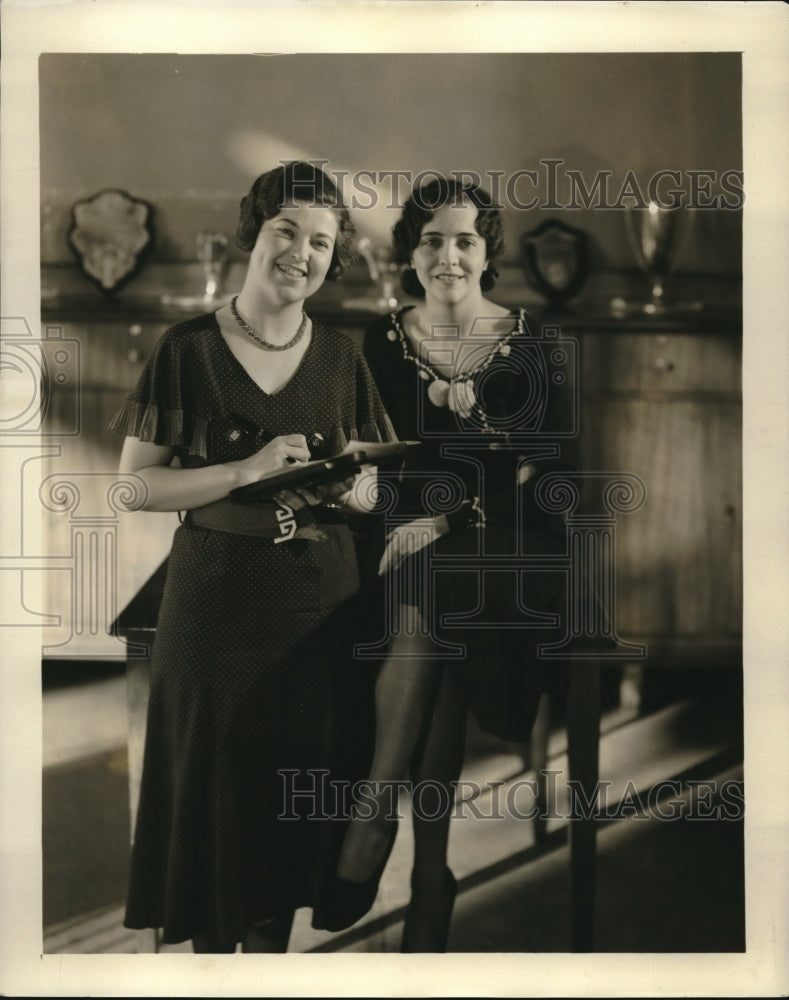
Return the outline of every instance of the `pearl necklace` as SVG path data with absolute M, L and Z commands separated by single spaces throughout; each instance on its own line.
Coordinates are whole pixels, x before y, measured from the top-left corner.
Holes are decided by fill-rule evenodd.
M 285 351 L 295 346 L 302 338 L 306 330 L 308 317 L 304 311 L 302 313 L 302 321 L 294 336 L 287 342 L 280 345 L 271 343 L 265 340 L 258 335 L 251 326 L 246 323 L 238 312 L 236 303 L 238 296 L 234 296 L 230 302 L 230 307 L 233 317 L 241 329 L 251 338 L 266 350 L 273 351 Z
M 485 430 L 492 431 L 488 423 L 486 414 L 477 400 L 472 379 L 487 369 L 497 355 L 508 356 L 511 350 L 509 342 L 513 337 L 525 333 L 523 309 L 519 309 L 516 326 L 507 334 L 493 345 L 487 355 L 471 368 L 458 373 L 447 380 L 412 352 L 406 335 L 399 321 L 397 313 L 393 312 L 390 316 L 393 328 L 387 332 L 388 339 L 393 342 L 399 340 L 405 359 L 413 363 L 419 371 L 419 377 L 425 381 L 432 380 L 427 390 L 429 401 L 438 407 L 448 407 L 466 420 L 474 413 L 478 415 Z

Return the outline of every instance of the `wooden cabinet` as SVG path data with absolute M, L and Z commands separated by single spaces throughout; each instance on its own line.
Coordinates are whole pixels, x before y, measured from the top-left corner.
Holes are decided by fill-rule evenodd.
M 44 336 L 56 331 L 63 342 L 76 345 L 77 373 L 67 386 L 52 385 L 45 420 L 45 433 L 56 435 L 63 447 L 63 458 L 72 467 L 71 471 L 93 471 L 106 470 L 109 455 L 117 464 L 119 437 L 108 429 L 108 423 L 127 393 L 137 381 L 150 351 L 167 326 L 161 323 L 97 322 L 87 320 L 82 322 L 54 323 L 48 320 L 44 325 Z M 60 437 L 63 430 L 71 426 L 76 414 L 80 429 L 78 434 Z
M 140 374 L 151 349 L 168 325 L 166 321 L 70 319 L 61 323 L 53 316 L 44 318 L 42 336 L 63 344 L 71 358 L 71 377 L 62 384 L 51 378 L 42 428 L 44 438 L 51 446 L 43 464 L 40 495 L 42 500 L 47 570 L 45 576 L 46 614 L 58 616 L 59 623 L 43 629 L 44 657 L 120 659 L 126 654 L 122 642 L 106 634 L 115 617 L 167 555 L 177 520 L 177 514 L 123 512 L 122 497 L 113 492 L 123 438 L 109 429 L 109 422 Z
M 617 627 L 621 637 L 647 643 L 649 665 L 662 666 L 690 663 L 717 665 L 736 663 L 740 657 L 742 628 L 741 385 L 741 339 L 734 332 L 630 332 L 611 329 L 579 334 L 581 353 L 582 442 L 586 469 L 634 472 L 647 488 L 643 507 L 617 521 L 616 572 Z
M 588 470 L 632 473 L 646 486 L 646 500 L 638 511 L 616 516 L 616 627 L 621 639 L 647 644 L 649 665 L 666 666 L 690 663 L 737 663 L 741 655 L 742 578 L 741 453 L 741 315 L 736 286 L 719 280 L 704 288 L 693 286 L 688 295 L 717 305 L 683 316 L 616 319 L 607 311 L 610 294 L 621 293 L 623 277 L 615 275 L 608 287 L 601 282 L 592 300 L 574 303 L 574 313 L 549 319 L 532 308 L 533 321 L 560 327 L 561 335 L 577 339 L 580 362 L 577 371 L 581 411 L 579 440 L 566 443 L 573 455 L 580 445 L 582 467 Z M 106 476 L 116 470 L 122 440 L 106 428 L 109 420 L 137 378 L 154 343 L 172 322 L 185 318 L 149 295 L 147 300 L 95 302 L 81 299 L 48 306 L 43 333 L 51 326 L 79 345 L 79 380 L 53 388 L 45 429 L 68 428 L 76 406 L 80 417 L 79 433 L 56 438 L 61 454 L 46 460 L 47 474 L 81 475 L 80 484 L 91 502 L 76 514 L 105 503 Z M 117 515 L 116 610 L 126 606 L 167 555 L 178 515 L 138 513 Z M 339 328 L 358 342 L 373 315 L 347 306 L 359 298 L 362 287 L 340 282 L 326 285 L 311 303 L 310 313 Z M 50 552 L 71 552 L 74 513 L 46 511 Z M 496 300 L 513 307 L 527 303 L 520 271 L 509 268 L 496 288 Z M 51 607 L 64 614 L 62 634 L 69 628 L 64 574 L 49 573 L 53 580 Z M 84 633 L 85 642 L 95 647 L 97 639 Z M 169 277 L 163 287 L 179 287 Z

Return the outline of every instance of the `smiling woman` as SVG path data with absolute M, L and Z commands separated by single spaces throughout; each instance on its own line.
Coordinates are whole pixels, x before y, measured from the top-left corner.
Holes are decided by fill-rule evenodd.
M 263 221 L 251 251 L 249 265 L 242 289 L 225 310 L 219 310 L 217 316 L 224 338 L 234 355 L 260 388 L 269 393 L 276 391 L 288 381 L 300 364 L 311 343 L 310 323 L 303 309 L 303 301 L 320 288 L 332 267 L 339 228 L 334 211 L 317 203 L 297 202 Z M 261 347 L 275 355 L 261 353 Z
M 541 369 L 524 310 L 509 310 L 485 296 L 495 285 L 503 249 L 501 212 L 482 188 L 442 178 L 415 189 L 393 229 L 395 259 L 405 267 L 401 279 L 405 291 L 419 301 L 374 321 L 366 332 L 363 350 L 400 437 L 423 443 L 399 475 L 390 531 L 378 568 L 385 582 L 391 627 L 388 654 L 377 675 L 375 752 L 369 775 L 376 808 L 353 815 L 337 869 L 344 879 L 361 883 L 380 876 L 394 841 L 398 822 L 389 805 L 392 788 L 408 775 L 432 791 L 412 809 L 414 846 L 410 901 L 406 911 L 401 948 L 404 953 L 445 951 L 457 884 L 446 862 L 452 803 L 463 760 L 466 709 L 472 710 L 481 728 L 506 740 L 527 740 L 537 710 L 541 680 L 536 649 L 545 636 L 535 625 L 535 610 L 545 623 L 560 603 L 562 581 L 550 573 L 518 573 L 518 597 L 514 602 L 509 573 L 486 573 L 478 557 L 493 553 L 506 564 L 522 554 L 562 553 L 565 545 L 562 522 L 535 504 L 533 486 L 551 466 L 541 457 L 559 453 L 557 448 L 535 447 L 533 438 L 552 433 L 544 381 L 532 376 Z M 525 606 L 531 619 L 526 630 L 520 614 Z
M 468 294 L 469 290 L 477 287 L 489 264 L 485 239 L 477 233 L 474 225 L 479 210 L 471 203 L 443 206 L 437 211 L 431 224 L 425 227 L 412 254 L 412 264 L 419 282 L 422 286 L 438 296 L 441 301 L 459 301 Z
M 343 509 L 363 507 L 371 484 L 353 478 L 310 488 L 297 487 L 272 499 L 240 502 L 228 494 L 294 462 L 338 453 L 352 440 L 377 442 L 395 438 L 362 354 L 349 339 L 307 316 L 303 303 L 324 281 L 338 278 L 349 262 L 353 227 L 333 183 L 312 164 L 296 162 L 261 175 L 242 202 L 237 243 L 251 254 L 241 292 L 228 306 L 171 327 L 157 345 L 138 384 L 112 423 L 125 438 L 120 468 L 143 481 L 146 509 L 187 511 L 175 535 L 153 652 L 143 775 L 125 923 L 130 928 L 161 927 L 163 944 L 191 939 L 197 951 L 285 951 L 294 909 L 311 906 L 314 926 L 337 931 L 360 917 L 373 899 L 334 878 L 342 826 L 309 822 L 308 809 L 287 800 L 281 775 L 294 773 L 296 799 L 318 770 L 344 781 L 359 776 L 362 717 L 342 649 L 359 587 L 356 551 Z M 329 816 L 337 813 L 334 802 L 321 801 Z M 354 749 L 345 746 L 345 734 L 353 734 Z M 287 814 L 294 821 L 283 825 L 276 817 Z

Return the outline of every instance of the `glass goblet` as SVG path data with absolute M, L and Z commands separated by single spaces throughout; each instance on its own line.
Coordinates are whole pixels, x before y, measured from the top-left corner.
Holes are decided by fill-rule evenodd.
M 683 207 L 666 208 L 651 200 L 645 208 L 627 208 L 625 218 L 628 237 L 638 265 L 650 283 L 650 298 L 640 304 L 640 311 L 653 315 L 665 313 L 668 309 L 666 294 L 666 282 L 674 268 L 689 231 L 690 215 Z
M 206 302 L 211 302 L 218 297 L 222 278 L 228 257 L 228 237 L 225 233 L 205 232 L 198 232 L 196 239 L 197 258 L 202 265 L 205 277 L 205 286 L 203 297 Z
M 397 288 L 399 268 L 392 258 L 392 251 L 388 246 L 374 243 L 369 237 L 362 237 L 356 242 L 357 249 L 367 266 L 370 279 L 374 286 L 374 294 L 346 300 L 342 304 L 346 308 L 367 310 L 371 312 L 386 313 L 395 309 L 398 305 Z

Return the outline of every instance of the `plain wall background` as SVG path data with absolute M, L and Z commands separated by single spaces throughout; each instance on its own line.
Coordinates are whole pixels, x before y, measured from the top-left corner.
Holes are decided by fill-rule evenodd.
M 72 203 L 111 186 L 152 203 L 155 241 L 149 260 L 194 260 L 195 233 L 207 227 L 235 233 L 239 201 L 255 177 L 284 157 L 326 158 L 332 170 L 503 171 L 505 178 L 524 168 L 539 170 L 542 159 L 563 159 L 560 169 L 580 170 L 588 188 L 597 170 L 612 170 L 611 197 L 619 191 L 628 171 L 634 171 L 643 187 L 657 170 L 712 170 L 718 174 L 742 168 L 741 55 L 730 53 L 471 54 L 165 55 L 153 54 L 45 54 L 40 57 L 42 263 L 74 263 L 67 239 Z M 509 260 L 518 260 L 518 236 L 549 217 L 561 218 L 589 233 L 594 268 L 633 268 L 621 211 L 509 209 L 506 214 Z M 679 262 L 679 271 L 732 275 L 741 273 L 740 211 L 696 211 L 692 233 Z M 353 212 L 359 230 L 385 241 L 397 212 L 382 205 Z M 523 200 L 546 192 L 525 182 L 517 189 Z

